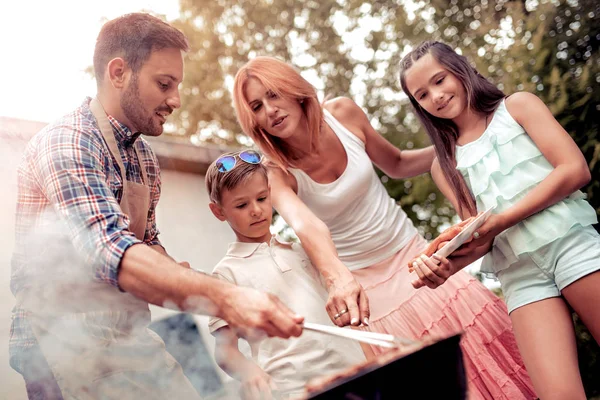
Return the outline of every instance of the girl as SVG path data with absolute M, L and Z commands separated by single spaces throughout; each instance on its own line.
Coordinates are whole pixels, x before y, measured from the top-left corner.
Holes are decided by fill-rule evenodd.
M 457 54 L 447 45 L 437 42 L 424 42 L 402 60 L 400 78 L 401 84 L 433 142 L 437 153 L 431 172 L 436 183 L 463 219 L 495 206 L 492 216 L 473 235 L 474 241 L 449 260 L 443 258 L 439 267 L 428 257 L 413 263 L 419 277 L 414 286 L 438 287 L 469 260 L 487 253 L 482 264 L 482 272 L 495 274 L 501 283 L 519 347 L 537 392 L 541 399 L 586 399 L 578 368 L 574 332 L 567 302 L 580 315 L 598 342 L 600 338 L 600 245 L 599 236 L 591 225 L 597 222 L 596 213 L 578 189 L 591 180 L 586 161 L 574 142 L 554 118 L 546 106 L 534 95 L 521 92 L 507 97 L 472 68 L 464 57 Z
M 413 288 L 406 263 L 422 251 L 426 244 L 404 212 L 388 194 L 372 167 L 372 161 L 389 176 L 398 178 L 417 175 L 429 171 L 434 155 L 433 148 L 402 152 L 389 143 L 373 129 L 363 111 L 350 99 L 334 99 L 321 106 L 314 89 L 294 68 L 274 58 L 258 57 L 247 63 L 236 75 L 233 93 L 235 107 L 241 126 L 273 163 L 269 173 L 273 205 L 295 231 L 310 259 L 325 279 L 329 294 L 327 310 L 332 321 L 340 326 L 365 324 L 359 329 L 370 329 L 415 339 L 430 335 L 447 336 L 464 330 L 461 344 L 466 365 L 470 396 L 474 399 L 515 399 L 536 398 L 518 352 L 505 306 L 499 299 L 466 272 L 456 273 L 443 288 L 435 290 Z M 381 349 L 374 347 L 371 351 L 378 353 Z

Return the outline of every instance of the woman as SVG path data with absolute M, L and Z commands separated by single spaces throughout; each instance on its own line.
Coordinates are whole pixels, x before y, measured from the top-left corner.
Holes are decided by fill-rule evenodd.
M 518 351 L 504 303 L 466 272 L 457 273 L 438 289 L 414 289 L 411 283 L 417 278 L 409 276 L 407 262 L 420 253 L 427 244 L 395 201 L 388 195 L 372 167 L 373 162 L 391 178 L 404 178 L 424 173 L 430 169 L 434 156 L 433 148 L 400 152 L 373 129 L 363 111 L 350 99 L 334 99 L 323 106 L 319 103 L 314 88 L 289 65 L 274 58 L 258 57 L 247 63 L 236 75 L 233 91 L 236 113 L 244 132 L 250 136 L 271 161 L 270 176 L 273 205 L 296 232 L 313 263 L 323 276 L 329 291 L 327 310 L 332 320 L 339 326 L 364 324 L 362 328 L 417 339 L 427 335 L 445 336 L 464 331 L 461 343 L 465 361 L 470 398 L 493 399 L 536 398 Z M 471 263 L 470 259 L 455 259 L 453 263 Z M 372 351 L 376 354 L 382 350 L 373 346 Z

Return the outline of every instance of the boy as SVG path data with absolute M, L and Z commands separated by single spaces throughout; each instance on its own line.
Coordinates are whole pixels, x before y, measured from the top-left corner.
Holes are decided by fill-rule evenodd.
M 210 199 L 210 209 L 219 220 L 228 222 L 236 235 L 237 241 L 230 244 L 226 255 L 212 272 L 216 277 L 241 286 L 247 286 L 276 295 L 292 310 L 305 317 L 307 321 L 333 326 L 325 309 L 328 294 L 322 284 L 320 276 L 299 243 L 286 243 L 270 234 L 272 208 L 266 167 L 261 162 L 260 154 L 250 150 L 223 155 L 210 166 L 206 175 L 206 184 Z M 230 375 L 241 381 L 244 398 L 270 398 L 272 388 L 291 397 L 302 394 L 305 382 L 310 378 L 334 372 L 365 360 L 365 356 L 358 342 L 312 332 L 304 332 L 301 337 L 285 340 L 274 338 L 249 341 L 253 360 L 246 359 L 238 349 L 238 338 L 223 319 L 211 318 L 209 325 L 210 330 L 216 338 L 215 358 L 220 367 Z

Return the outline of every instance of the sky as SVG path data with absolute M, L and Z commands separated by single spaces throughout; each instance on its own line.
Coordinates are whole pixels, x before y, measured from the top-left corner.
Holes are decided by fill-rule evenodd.
M 0 92 L 0 116 L 12 117 L 45 122 L 50 122 L 78 106 L 86 96 L 94 96 L 96 89 L 94 80 L 83 71 L 91 65 L 95 40 L 104 21 L 126 13 L 144 10 L 166 15 L 168 21 L 174 19 L 179 15 L 179 0 L 109 0 L 93 1 L 69 0 L 31 0 L 27 1 L 4 1 L 0 7 L 0 76 L 3 80 Z

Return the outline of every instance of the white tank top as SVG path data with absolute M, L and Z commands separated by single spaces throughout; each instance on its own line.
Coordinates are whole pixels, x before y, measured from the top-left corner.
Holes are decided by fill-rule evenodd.
M 394 199 L 390 197 L 375 171 L 362 141 L 348 130 L 326 110 L 324 110 L 325 121 L 337 135 L 347 154 L 347 167 L 336 181 L 324 184 L 317 183 L 301 170 L 290 168 L 289 170 L 297 180 L 299 198 L 328 226 L 340 259 L 350 270 L 364 268 L 384 260 L 399 251 L 418 233 L 411 221 Z

